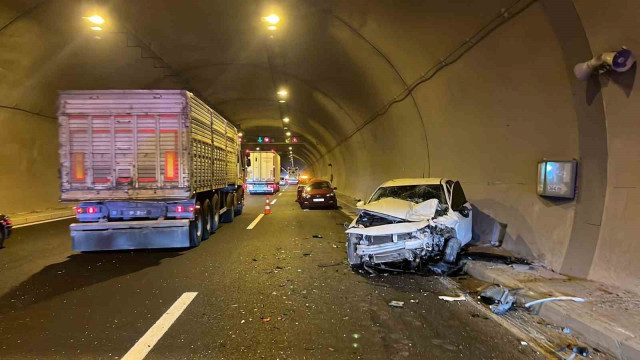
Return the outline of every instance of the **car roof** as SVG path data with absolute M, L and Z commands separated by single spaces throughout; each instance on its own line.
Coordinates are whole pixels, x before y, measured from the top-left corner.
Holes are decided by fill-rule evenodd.
M 447 180 L 443 178 L 402 178 L 400 179 L 396 179 L 390 180 L 379 186 L 382 187 L 399 186 L 418 185 L 437 185 L 445 182 Z

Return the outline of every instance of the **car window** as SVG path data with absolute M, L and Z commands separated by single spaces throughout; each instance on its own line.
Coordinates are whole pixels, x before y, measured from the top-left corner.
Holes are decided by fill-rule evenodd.
M 415 203 L 420 203 L 432 199 L 437 199 L 442 204 L 446 204 L 446 200 L 444 194 L 442 186 L 438 184 L 431 185 L 418 185 L 396 186 L 384 187 L 380 188 L 375 192 L 370 201 L 371 202 L 387 198 L 394 198 Z
M 328 182 L 314 182 L 308 186 L 309 189 L 314 190 L 323 189 L 327 189 L 331 188 L 331 184 Z

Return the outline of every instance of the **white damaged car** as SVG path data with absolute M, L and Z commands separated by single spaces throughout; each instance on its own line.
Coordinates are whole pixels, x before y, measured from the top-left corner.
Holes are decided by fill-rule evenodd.
M 347 227 L 347 242 L 348 262 L 355 268 L 363 266 L 394 262 L 409 261 L 414 268 L 423 261 L 443 261 L 451 264 L 455 263 L 461 248 L 471 240 L 472 232 L 472 209 L 466 198 L 459 182 L 441 178 L 420 178 L 416 179 L 397 179 L 386 182 L 377 189 L 366 203 L 359 201 L 357 205 L 359 216 Z

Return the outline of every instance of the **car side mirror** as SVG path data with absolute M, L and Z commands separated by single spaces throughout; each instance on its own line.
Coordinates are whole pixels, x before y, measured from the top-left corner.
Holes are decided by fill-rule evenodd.
M 364 201 L 360 200 L 357 200 L 356 207 L 361 207 L 365 205 Z

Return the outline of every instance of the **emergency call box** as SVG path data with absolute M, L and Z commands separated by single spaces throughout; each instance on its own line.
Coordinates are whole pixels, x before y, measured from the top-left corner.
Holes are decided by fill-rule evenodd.
M 575 196 L 575 190 L 577 171 L 577 160 L 555 161 L 549 161 L 545 160 L 538 163 L 538 171 L 537 194 L 541 196 L 565 198 L 569 198 L 573 199 Z

